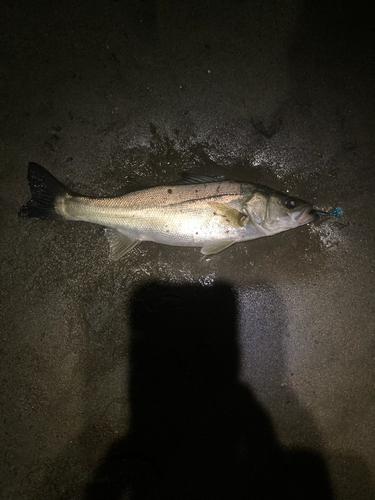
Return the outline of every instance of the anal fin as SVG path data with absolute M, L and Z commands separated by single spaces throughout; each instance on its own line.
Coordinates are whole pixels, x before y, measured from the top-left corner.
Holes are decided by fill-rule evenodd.
M 105 234 L 109 242 L 110 248 L 109 254 L 109 258 L 114 261 L 118 260 L 140 243 L 140 240 L 135 240 L 121 233 L 114 229 L 110 228 L 105 228 Z

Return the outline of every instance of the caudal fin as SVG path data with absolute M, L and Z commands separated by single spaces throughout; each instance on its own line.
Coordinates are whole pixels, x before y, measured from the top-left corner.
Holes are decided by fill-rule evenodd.
M 55 201 L 57 196 L 68 192 L 67 188 L 61 183 L 51 174 L 47 170 L 37 163 L 31 162 L 28 168 L 28 180 L 32 196 L 31 200 L 21 207 L 19 211 L 19 217 L 29 219 L 27 218 L 46 219 L 58 219 L 62 217 L 55 211 Z

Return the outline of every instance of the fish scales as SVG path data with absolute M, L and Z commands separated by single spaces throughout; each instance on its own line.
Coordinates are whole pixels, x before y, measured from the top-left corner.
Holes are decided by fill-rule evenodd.
M 36 163 L 29 163 L 28 179 L 33 198 L 20 209 L 19 216 L 25 218 L 58 219 L 95 223 L 106 227 L 106 235 L 110 244 L 110 258 L 116 260 L 120 258 L 142 241 L 150 241 L 176 246 L 201 247 L 201 253 L 205 256 L 218 253 L 233 244 L 275 234 L 304 225 L 319 218 L 317 213 L 309 203 L 261 185 L 188 174 L 184 174 L 182 183 L 138 190 L 118 197 L 99 198 L 85 197 L 70 191 L 45 169 Z

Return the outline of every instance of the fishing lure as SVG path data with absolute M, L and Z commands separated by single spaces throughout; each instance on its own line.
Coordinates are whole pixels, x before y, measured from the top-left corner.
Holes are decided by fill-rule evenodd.
M 339 217 L 343 216 L 344 213 L 342 208 L 338 206 L 336 206 L 331 212 L 315 211 L 316 214 L 320 216 L 332 216 Z

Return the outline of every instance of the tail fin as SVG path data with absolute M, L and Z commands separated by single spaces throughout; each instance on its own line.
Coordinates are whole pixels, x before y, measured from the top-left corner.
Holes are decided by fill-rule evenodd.
M 31 200 L 21 207 L 19 211 L 19 217 L 29 219 L 27 218 L 46 219 L 60 219 L 61 217 L 55 210 L 55 201 L 57 196 L 68 192 L 72 194 L 70 191 L 51 174 L 39 164 L 31 162 L 28 169 L 28 180 L 32 196 Z

